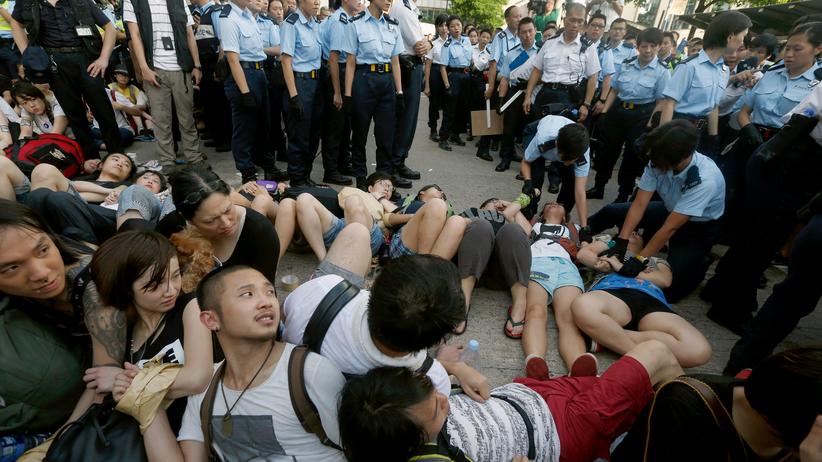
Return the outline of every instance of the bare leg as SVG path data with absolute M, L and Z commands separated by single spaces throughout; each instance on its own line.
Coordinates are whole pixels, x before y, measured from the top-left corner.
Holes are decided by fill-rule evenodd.
M 646 315 L 640 322 L 638 335 L 632 336 L 637 340 L 641 339 L 645 340 L 653 338 L 666 344 L 683 367 L 695 367 L 706 363 L 712 358 L 712 350 L 709 343 L 702 333 L 682 317 L 674 313 L 657 312 Z
M 298 196 L 296 202 L 296 214 L 297 222 L 303 235 L 320 262 L 325 258 L 327 253 L 323 239 L 323 234 L 330 229 L 333 216 L 317 199 L 307 193 L 303 193 Z
M 268 218 L 273 222 L 280 244 L 279 260 L 281 260 L 288 248 L 292 240 L 296 226 L 296 201 L 289 198 L 280 200 L 279 204 L 273 201 L 269 207 L 273 214 Z
M 652 385 L 656 385 L 682 375 L 683 371 L 676 358 L 670 350 L 664 343 L 654 340 L 649 340 L 638 345 L 626 354 L 641 363 L 648 373 Z
M 341 231 L 328 251 L 325 260 L 337 266 L 364 277 L 370 269 L 371 259 L 370 234 L 369 230 L 360 223 L 353 223 L 348 225 Z
M 424 204 L 416 213 L 412 219 L 404 226 L 401 237 L 403 244 L 409 249 L 419 254 L 430 254 L 438 237 L 442 231 L 446 221 L 447 205 L 442 199 L 431 199 Z
M 574 322 L 571 310 L 571 306 L 574 299 L 582 293 L 579 288 L 571 286 L 565 286 L 554 290 L 553 307 L 559 334 L 558 342 L 560 355 L 570 371 L 571 366 L 575 360 L 586 352 L 585 342 L 578 328 Z
M 431 251 L 431 254 L 439 256 L 447 260 L 452 259 L 458 250 L 461 241 L 465 232 L 467 224 L 471 221 L 459 216 L 452 216 L 447 219 L 445 225 L 436 240 Z
M 472 292 L 475 286 L 477 281 L 476 277 L 472 276 L 468 276 L 461 280 L 461 288 L 465 299 L 466 305 L 466 312 L 470 304 Z
M 52 165 L 48 164 L 39 164 L 33 169 L 31 177 L 31 189 L 46 188 L 56 191 L 68 191 L 70 183 L 68 179 L 64 176 L 61 171 Z
M 25 180 L 25 176 L 15 164 L 9 159 L 3 156 L 0 156 L 0 198 L 16 201 L 15 186 L 22 185 Z
M 639 343 L 631 338 L 628 331 L 624 330 L 622 326 L 626 325 L 631 319 L 631 314 L 629 308 L 623 301 L 604 291 L 593 291 L 579 296 L 572 303 L 572 311 L 575 324 L 590 337 L 610 350 L 623 355 L 635 347 Z
M 346 224 L 357 223 L 361 224 L 370 230 L 374 224 L 374 219 L 366 207 L 362 198 L 358 196 L 349 196 L 345 201 L 343 205 L 344 211 L 344 215 Z
M 120 215 L 116 220 L 116 228 L 119 230 L 123 223 L 130 219 L 145 219 L 141 214 L 141 213 L 136 210 L 129 210 Z
M 531 281 L 527 289 L 527 306 L 525 314 L 525 319 L 526 323 L 523 330 L 522 343 L 523 352 L 526 356 L 533 355 L 544 358 L 547 351 L 547 307 L 548 295 L 544 288 L 535 282 Z
M 512 309 L 511 316 L 514 321 L 521 319 L 526 312 L 527 304 L 527 294 L 528 288 L 517 282 L 510 289 L 512 300 Z M 517 334 L 522 332 L 525 326 L 519 326 L 512 329 L 512 334 Z

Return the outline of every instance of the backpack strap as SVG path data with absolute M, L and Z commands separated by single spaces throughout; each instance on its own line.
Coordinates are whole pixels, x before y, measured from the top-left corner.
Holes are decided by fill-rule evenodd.
M 434 361 L 432 357 L 426 353 L 426 357 L 422 365 L 415 371 L 420 374 L 427 375 L 428 372 L 432 366 Z
M 345 306 L 349 302 L 359 293 L 359 288 L 352 284 L 348 280 L 343 279 L 327 293 L 318 305 L 311 317 L 307 325 L 303 335 L 302 344 L 307 346 L 310 351 L 320 354 L 323 341 L 328 330 L 336 317 Z
M 91 282 L 90 265 L 88 265 L 80 271 L 72 282 L 72 289 L 70 299 L 71 305 L 74 310 L 75 316 L 79 315 L 81 320 L 84 312 L 84 307 L 83 300 L 85 289 L 89 282 Z
M 204 438 L 204 442 L 206 450 L 209 454 L 213 454 L 212 443 L 213 439 L 212 434 L 212 426 L 211 424 L 213 407 L 218 385 L 224 374 L 227 361 L 223 361 L 214 374 L 203 397 L 200 407 L 200 413 L 201 427 Z
M 293 347 L 290 355 L 288 365 L 288 377 L 289 393 L 293 409 L 300 423 L 306 432 L 316 435 L 323 445 L 336 449 L 341 450 L 339 446 L 328 438 L 322 423 L 316 407 L 311 400 L 307 392 L 305 381 L 304 370 L 306 359 L 309 353 L 309 348 L 304 345 Z
M 568 228 L 571 239 L 576 246 L 579 246 L 580 242 L 578 231 L 576 228 L 575 224 L 571 223 L 566 224 L 567 229 Z

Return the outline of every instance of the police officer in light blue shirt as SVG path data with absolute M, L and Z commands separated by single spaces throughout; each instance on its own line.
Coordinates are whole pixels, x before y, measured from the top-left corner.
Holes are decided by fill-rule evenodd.
M 627 30 L 627 21 L 622 18 L 615 18 L 608 31 L 607 48 L 612 52 L 615 69 L 618 72 L 622 63 L 627 59 L 637 55 L 637 49 L 633 46 L 628 45 L 624 41 Z
M 321 89 L 319 85 L 321 74 L 322 43 L 320 35 L 320 24 L 316 19 L 320 6 L 318 0 L 298 0 L 297 10 L 287 16 L 281 25 L 281 60 L 287 91 L 283 98 L 287 98 L 288 114 L 287 124 L 288 146 L 288 172 L 291 179 L 291 186 L 315 185 L 310 177 L 314 156 L 318 148 L 321 129 L 322 106 Z
M 599 133 L 603 147 L 596 157 L 596 174 L 594 186 L 586 192 L 588 198 L 603 199 L 605 187 L 610 179 L 616 162 L 625 146 L 623 159 L 618 174 L 619 191 L 615 202 L 625 202 L 633 190 L 636 178 L 641 172 L 643 167 L 638 158 L 634 145 L 635 141 L 644 132 L 658 100 L 663 99 L 663 92 L 670 78 L 670 73 L 658 60 L 657 55 L 663 36 L 658 28 L 647 28 L 638 36 L 640 54 L 626 59 L 613 79 L 611 91 L 607 97 L 599 127 Z
M 470 68 L 473 51 L 469 38 L 461 35 L 462 25 L 460 18 L 452 15 L 448 19 L 447 24 L 449 31 L 449 37 L 443 45 L 440 55 L 440 77 L 444 84 L 446 99 L 446 104 L 439 136 L 439 147 L 447 151 L 452 151 L 449 142 L 462 146 L 466 145 L 459 136 L 467 121 L 467 111 L 470 101 Z
M 347 53 L 345 91 L 347 109 L 351 115 L 353 132 L 352 143 L 352 168 L 358 187 L 364 188 L 367 174 L 366 157 L 366 146 L 369 127 L 374 119 L 374 134 L 377 147 L 377 170 L 394 176 L 393 183 L 395 187 L 410 188 L 412 182 L 395 174 L 395 170 L 404 160 L 393 152 L 393 140 L 396 129 L 396 113 L 403 111 L 404 107 L 399 56 L 403 48 L 398 23 L 384 12 L 390 8 L 390 0 L 372 0 L 366 10 L 353 18 L 346 32 L 348 37 L 342 50 Z
M 263 168 L 267 179 L 272 180 L 279 176 L 274 157 L 268 151 L 269 121 L 269 113 L 268 82 L 264 72 L 264 63 L 266 58 L 263 41 L 253 14 L 248 8 L 249 0 L 233 0 L 224 6 L 219 15 L 220 27 L 220 42 L 231 72 L 224 84 L 226 96 L 231 104 L 233 130 L 231 145 L 236 167 L 241 173 L 243 183 L 257 180 L 256 164 Z
M 702 281 L 711 261 L 709 253 L 715 241 L 719 225 L 718 219 L 724 214 L 725 183 L 721 172 L 712 160 L 696 151 L 698 129 L 688 121 L 676 120 L 661 126 L 648 134 L 643 146 L 650 161 L 639 182 L 637 195 L 632 203 L 611 203 L 590 218 L 591 233 L 598 233 L 615 225 L 621 225 L 619 234 L 610 249 L 600 254 L 624 259 L 629 235 L 636 229 L 644 228 L 645 248 L 625 262 L 619 274 L 628 277 L 635 277 L 645 269 L 648 257 L 653 256 L 667 243 L 669 262 L 674 276 L 672 285 L 665 291 L 666 298 L 673 303 L 690 294 Z M 661 200 L 652 202 L 653 194 L 658 194 Z
M 506 55 L 521 43 L 521 39 L 519 38 L 518 27 L 519 23 L 522 18 L 522 9 L 517 6 L 508 6 L 504 13 L 507 28 L 496 34 L 489 45 L 491 56 L 489 61 L 488 78 L 489 87 L 486 90 L 485 99 L 490 99 L 492 94 L 496 89 L 496 84 L 500 82 L 499 70 L 499 66 Z

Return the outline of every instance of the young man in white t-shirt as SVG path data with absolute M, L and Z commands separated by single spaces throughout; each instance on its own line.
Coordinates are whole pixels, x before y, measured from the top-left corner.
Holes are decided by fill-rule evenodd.
M 176 156 L 171 128 L 172 124 L 172 107 L 176 108 L 176 112 L 179 123 L 182 150 L 189 164 L 205 163 L 199 148 L 199 142 L 193 115 L 193 87 L 199 84 L 202 75 L 198 51 L 192 27 L 194 23 L 186 3 L 180 0 L 178 5 L 164 0 L 126 0 L 123 4 L 123 17 L 131 37 L 132 50 L 142 73 L 144 88 L 149 100 L 155 125 L 155 132 L 163 173 L 168 174 L 174 172 Z M 141 30 L 146 36 L 149 31 L 152 37 L 142 37 Z
M 201 308 L 200 319 L 216 335 L 226 359 L 225 369 L 214 398 L 211 422 L 212 448 L 221 460 L 283 460 L 328 462 L 345 460 L 341 451 L 323 444 L 316 435 L 305 430 L 294 411 L 289 392 L 288 364 L 293 345 L 274 340 L 278 330 L 280 309 L 273 285 L 259 271 L 243 266 L 228 266 L 211 273 L 202 280 L 197 292 Z M 209 449 L 205 446 L 200 417 L 200 408 L 205 392 L 189 397 L 179 434 L 176 441 L 164 411 L 159 411 L 144 436 L 149 461 L 207 461 Z M 331 442 L 338 444 L 337 400 L 345 379 L 333 364 L 319 355 L 309 353 L 304 366 L 304 386 L 320 418 L 322 426 Z
M 395 259 L 381 270 L 370 290 L 361 290 L 342 309 L 329 326 L 321 346 L 321 354 L 346 374 L 363 375 L 375 366 L 394 366 L 418 370 L 426 364 L 427 349 L 438 344 L 464 320 L 464 302 L 457 268 L 450 261 L 431 255 L 414 255 Z M 314 273 L 314 278 L 300 286 L 287 297 L 283 307 L 284 322 L 283 341 L 302 344 L 306 326 L 323 298 L 344 278 L 359 288 L 364 287 L 364 276 L 371 266 L 370 231 L 360 223 L 350 223 L 343 229 Z M 427 373 L 437 390 L 446 395 L 450 393 L 449 373 L 456 376 L 466 394 L 479 401 L 488 400 L 490 388 L 485 377 L 457 359 L 438 356 L 439 360 L 431 361 Z

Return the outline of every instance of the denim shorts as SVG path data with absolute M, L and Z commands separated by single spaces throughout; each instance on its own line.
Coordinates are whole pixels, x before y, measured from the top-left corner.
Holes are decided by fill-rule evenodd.
M 330 228 L 323 235 L 324 246 L 329 249 L 339 234 L 344 228 L 346 224 L 343 220 L 333 215 L 333 217 Z M 376 220 L 375 219 L 370 231 L 370 244 L 372 255 L 376 255 L 380 248 L 384 242 L 384 236 Z
M 391 239 L 389 253 L 389 257 L 392 259 L 398 258 L 402 256 L 408 256 L 415 255 L 418 253 L 408 248 L 403 242 L 401 237 L 402 233 L 402 228 L 398 232 L 394 233 Z
M 532 259 L 530 279 L 539 284 L 545 289 L 548 294 L 548 303 L 552 303 L 554 291 L 560 287 L 569 286 L 577 287 L 584 292 L 584 288 L 583 281 L 576 266 L 571 260 L 560 257 L 536 257 Z
M 20 185 L 14 186 L 14 190 L 16 201 L 24 204 L 31 190 L 31 184 L 29 179 L 24 176 L 23 181 Z

